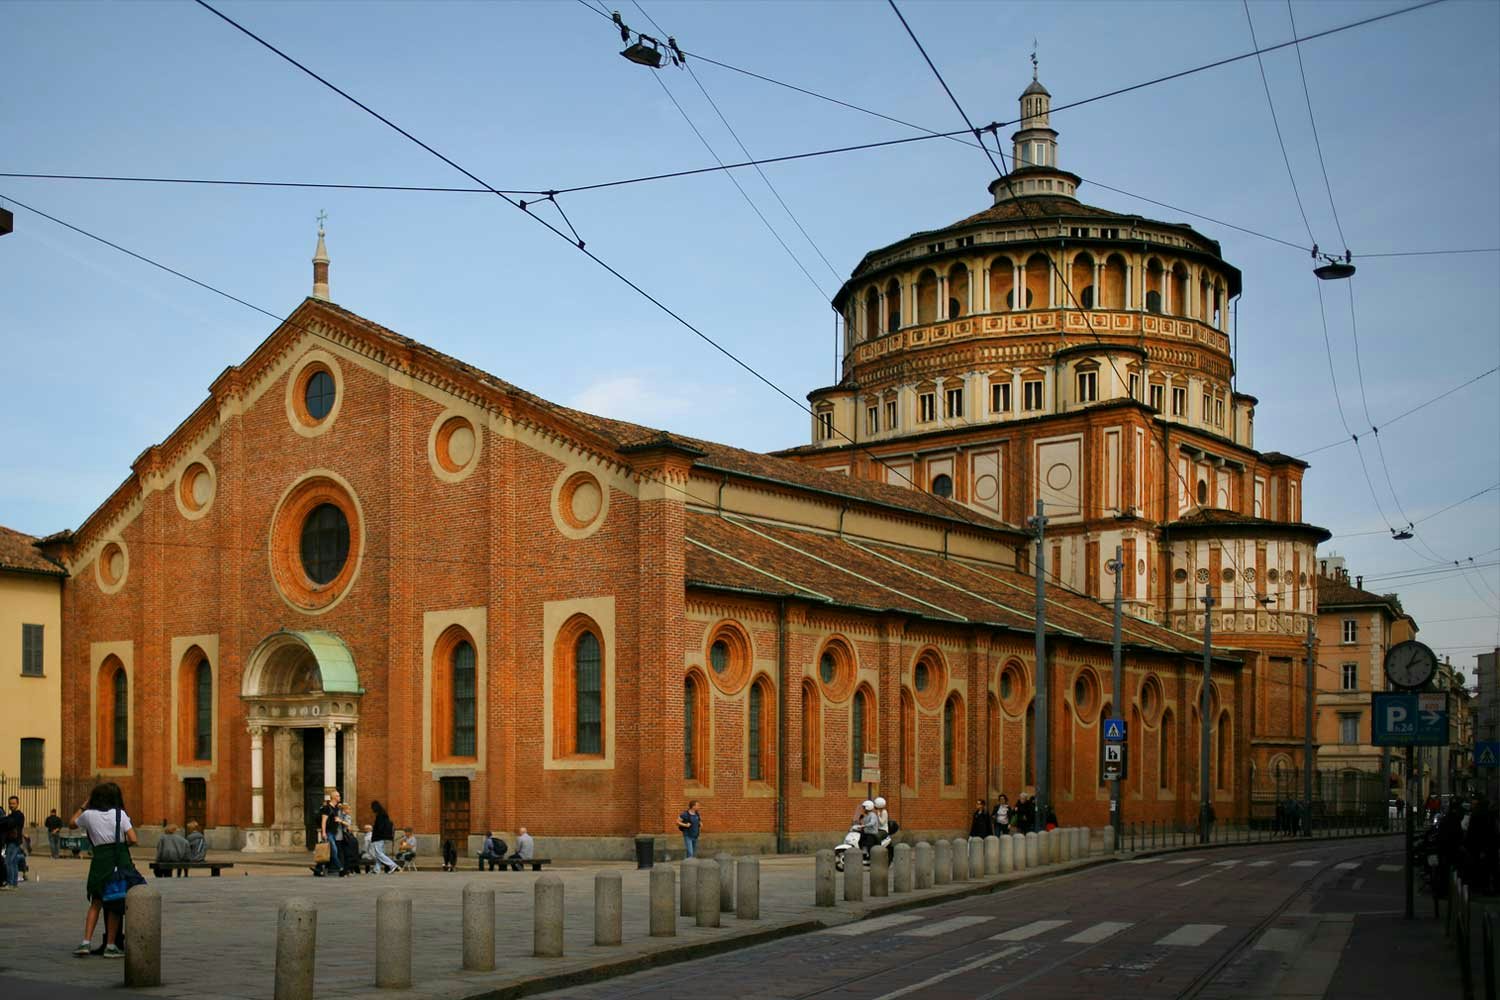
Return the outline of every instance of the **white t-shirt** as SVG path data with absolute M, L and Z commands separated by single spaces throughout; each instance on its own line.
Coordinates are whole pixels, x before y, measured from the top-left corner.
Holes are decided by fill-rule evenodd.
M 78 818 L 77 824 L 88 836 L 91 844 L 98 845 L 115 843 L 116 811 L 85 810 Z M 125 832 L 132 829 L 132 823 L 129 816 L 122 811 L 118 812 L 120 836 L 121 840 L 125 840 Z

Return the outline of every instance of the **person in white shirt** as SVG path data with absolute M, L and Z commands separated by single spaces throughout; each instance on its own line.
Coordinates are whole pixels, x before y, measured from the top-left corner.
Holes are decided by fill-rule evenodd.
M 87 801 L 71 818 L 70 827 L 83 829 L 92 844 L 92 858 L 86 884 L 90 905 L 86 918 L 84 938 L 73 954 L 86 958 L 91 952 L 91 943 L 101 910 L 105 912 L 106 933 L 103 955 L 108 958 L 123 958 L 121 926 L 124 909 L 124 901 L 105 903 L 103 897 L 105 885 L 116 868 L 135 871 L 128 848 L 138 842 L 130 817 L 123 810 L 123 796 L 117 783 L 109 782 L 96 785 Z

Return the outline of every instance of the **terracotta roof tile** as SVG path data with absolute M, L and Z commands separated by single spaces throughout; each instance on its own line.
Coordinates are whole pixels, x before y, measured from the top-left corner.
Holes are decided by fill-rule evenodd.
M 1395 595 L 1381 595 L 1358 588 L 1344 580 L 1323 576 L 1320 574 L 1316 576 L 1317 586 L 1317 600 L 1319 609 L 1347 606 L 1376 605 L 1385 606 L 1393 616 L 1399 618 L 1404 614 Z
M 35 546 L 38 538 L 0 526 L 0 571 L 6 571 L 61 576 L 67 576 L 66 570 L 43 555 Z

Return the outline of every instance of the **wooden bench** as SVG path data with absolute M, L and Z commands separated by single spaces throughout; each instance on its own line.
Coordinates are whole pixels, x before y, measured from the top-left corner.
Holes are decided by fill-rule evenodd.
M 150 867 L 154 875 L 159 878 L 171 877 L 177 872 L 181 872 L 182 877 L 187 877 L 192 869 L 209 869 L 211 877 L 220 877 L 222 869 L 235 867 L 235 863 L 215 862 L 206 861 L 196 862 L 165 862 L 151 861 Z
M 92 844 L 86 835 L 65 835 L 59 838 L 59 851 L 70 851 L 75 858 L 80 856 L 81 852 L 87 851 L 91 853 Z
M 513 859 L 508 855 L 502 859 L 488 859 L 477 856 L 478 860 L 478 866 L 481 871 L 485 870 L 486 864 L 490 865 L 492 871 L 496 865 L 502 870 L 512 870 L 511 865 L 530 865 L 533 872 L 542 872 L 543 866 L 553 863 L 551 858 Z

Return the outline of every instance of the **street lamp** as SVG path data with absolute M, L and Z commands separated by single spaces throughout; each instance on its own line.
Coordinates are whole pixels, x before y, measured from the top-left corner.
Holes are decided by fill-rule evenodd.
M 1314 274 L 1321 280 L 1343 280 L 1352 277 L 1357 270 L 1352 263 L 1352 254 L 1347 248 L 1342 259 L 1335 256 L 1320 253 L 1315 243 L 1311 255 L 1314 260 L 1323 260 L 1323 264 L 1314 268 Z

